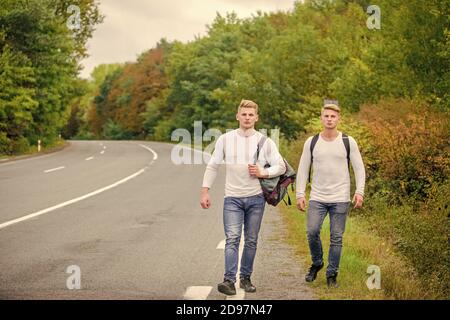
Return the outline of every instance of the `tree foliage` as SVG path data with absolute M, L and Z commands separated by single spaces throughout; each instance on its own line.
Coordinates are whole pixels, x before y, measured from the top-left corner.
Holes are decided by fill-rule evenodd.
M 92 31 L 93 25 L 101 21 L 96 4 L 92 1 L 74 1 L 80 6 L 81 12 L 91 12 L 87 18 L 83 21 L 81 35 L 75 36 L 67 26 L 64 11 L 69 2 L 61 0 L 1 0 L 0 5 L 0 82 L 1 86 L 0 101 L 0 129 L 2 146 L 0 152 L 9 154 L 18 151 L 14 149 L 15 141 L 21 141 L 19 145 L 35 144 L 39 138 L 48 143 L 57 137 L 67 122 L 69 105 L 72 99 L 77 95 L 76 86 L 79 59 L 83 54 L 85 44 Z

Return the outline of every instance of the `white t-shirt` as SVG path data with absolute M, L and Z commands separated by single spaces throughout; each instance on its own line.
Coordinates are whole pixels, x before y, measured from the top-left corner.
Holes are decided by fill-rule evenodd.
M 254 164 L 257 145 L 263 135 L 255 130 L 249 130 L 246 135 L 242 129 L 237 129 L 221 135 L 216 142 L 214 151 L 205 171 L 202 187 L 211 188 L 217 174 L 218 167 L 225 159 L 226 171 L 225 197 L 246 197 L 256 195 L 262 192 L 259 180 L 257 177 L 250 176 L 248 169 L 248 164 Z M 267 138 L 259 154 L 258 160 L 256 164 L 270 177 L 274 177 L 283 174 L 286 170 L 284 162 L 273 140 Z M 266 163 L 270 164 L 269 168 L 263 169 Z
M 347 153 L 342 138 L 342 134 L 340 131 L 338 135 L 333 141 L 325 141 L 320 134 L 313 151 L 313 164 L 311 182 L 312 182 L 311 189 L 310 200 L 313 200 L 326 203 L 342 202 L 346 202 L 350 201 L 350 179 L 349 170 L 347 162 Z M 310 170 L 311 160 L 310 145 L 313 137 L 309 137 L 305 142 L 302 155 L 299 164 L 296 186 L 296 198 L 305 197 L 305 190 Z M 364 196 L 365 174 L 364 166 L 358 146 L 355 140 L 349 136 L 350 152 L 350 161 L 355 174 L 356 188 L 356 193 Z

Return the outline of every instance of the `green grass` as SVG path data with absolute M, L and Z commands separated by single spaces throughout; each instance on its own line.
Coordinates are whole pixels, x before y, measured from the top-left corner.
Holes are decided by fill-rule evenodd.
M 10 155 L 0 154 L 0 160 L 5 159 L 13 159 L 17 157 L 26 156 L 30 156 L 40 154 L 48 153 L 61 148 L 66 144 L 66 141 L 62 139 L 57 139 L 52 143 L 48 145 L 44 146 L 41 146 L 41 149 L 39 153 L 36 145 L 30 146 L 30 148 L 25 152 L 18 154 Z
M 362 217 L 354 215 L 351 211 L 347 221 L 344 237 L 338 280 L 339 288 L 327 289 L 325 274 L 325 268 L 320 271 L 316 280 L 308 285 L 313 288 L 319 299 L 356 299 L 360 300 L 389 299 L 422 299 L 426 296 L 415 273 L 402 256 L 394 252 L 393 245 L 369 231 L 369 227 Z M 306 234 L 306 213 L 298 211 L 295 205 L 289 206 L 280 205 L 281 214 L 288 230 L 287 241 L 294 247 L 300 263 L 303 263 L 303 268 L 306 272 L 311 263 L 310 254 Z M 371 265 L 376 265 L 380 267 L 381 273 L 381 289 L 370 290 L 365 283 L 370 276 L 366 269 Z M 321 237 L 323 246 L 325 266 L 328 264 L 329 234 L 329 219 L 327 215 L 322 228 Z

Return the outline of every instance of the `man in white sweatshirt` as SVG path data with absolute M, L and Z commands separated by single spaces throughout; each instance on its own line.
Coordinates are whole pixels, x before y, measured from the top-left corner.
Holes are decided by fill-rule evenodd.
M 255 292 L 256 290 L 250 279 L 253 269 L 253 265 L 256 252 L 258 235 L 260 228 L 265 206 L 265 201 L 260 184 L 259 178 L 269 178 L 281 175 L 286 171 L 285 164 L 273 140 L 267 138 L 259 153 L 259 157 L 255 160 L 258 143 L 263 135 L 254 129 L 255 124 L 258 120 L 258 105 L 250 100 L 241 100 L 236 117 L 239 122 L 239 128 L 221 135 L 216 142 L 214 151 L 205 171 L 201 192 L 200 203 L 203 209 L 208 209 L 211 205 L 209 191 L 215 179 L 219 165 L 225 160 L 226 170 L 225 195 L 223 213 L 224 230 L 226 238 L 225 251 L 225 266 L 224 281 L 218 284 L 218 291 L 228 295 L 236 295 L 235 286 L 239 254 L 239 245 L 243 226 L 245 243 L 241 259 L 240 276 L 240 287 L 247 292 Z M 264 169 L 266 164 L 271 166 Z
M 337 277 L 341 254 L 343 233 L 345 229 L 346 218 L 350 207 L 350 180 L 349 167 L 351 162 L 355 175 L 356 189 L 352 202 L 355 208 L 362 208 L 365 180 L 365 170 L 358 146 L 355 140 L 351 137 L 343 134 L 336 129 L 340 119 L 340 109 L 337 101 L 326 100 L 321 113 L 321 121 L 323 125 L 323 131 L 319 134 L 306 140 L 299 165 L 296 187 L 297 208 L 305 212 L 306 204 L 305 191 L 312 161 L 312 182 L 307 217 L 307 236 L 312 260 L 312 264 L 305 279 L 308 283 L 314 281 L 318 272 L 324 267 L 322 246 L 320 233 L 324 219 L 328 212 L 330 217 L 330 245 L 326 275 L 328 287 L 337 287 Z

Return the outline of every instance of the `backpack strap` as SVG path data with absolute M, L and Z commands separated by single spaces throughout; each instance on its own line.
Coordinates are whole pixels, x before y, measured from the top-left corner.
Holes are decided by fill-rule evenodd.
M 316 144 L 318 140 L 319 136 L 319 134 L 316 134 L 312 139 L 310 144 L 310 148 L 311 160 L 309 174 L 308 181 L 311 182 L 311 177 L 313 161 L 313 151 Z
M 347 158 L 348 170 L 350 170 L 350 146 L 349 139 L 348 135 L 343 133 L 342 135 L 342 139 L 347 153 Z
M 286 206 L 288 205 L 291 206 L 292 204 L 289 194 L 287 193 L 285 197 L 287 196 L 288 197 L 288 201 L 286 203 L 286 200 L 284 198 L 282 199 Z
M 254 157 L 254 164 L 256 164 L 259 157 L 260 150 L 261 150 L 267 138 L 264 134 L 259 141 L 257 146 L 257 150 Z

